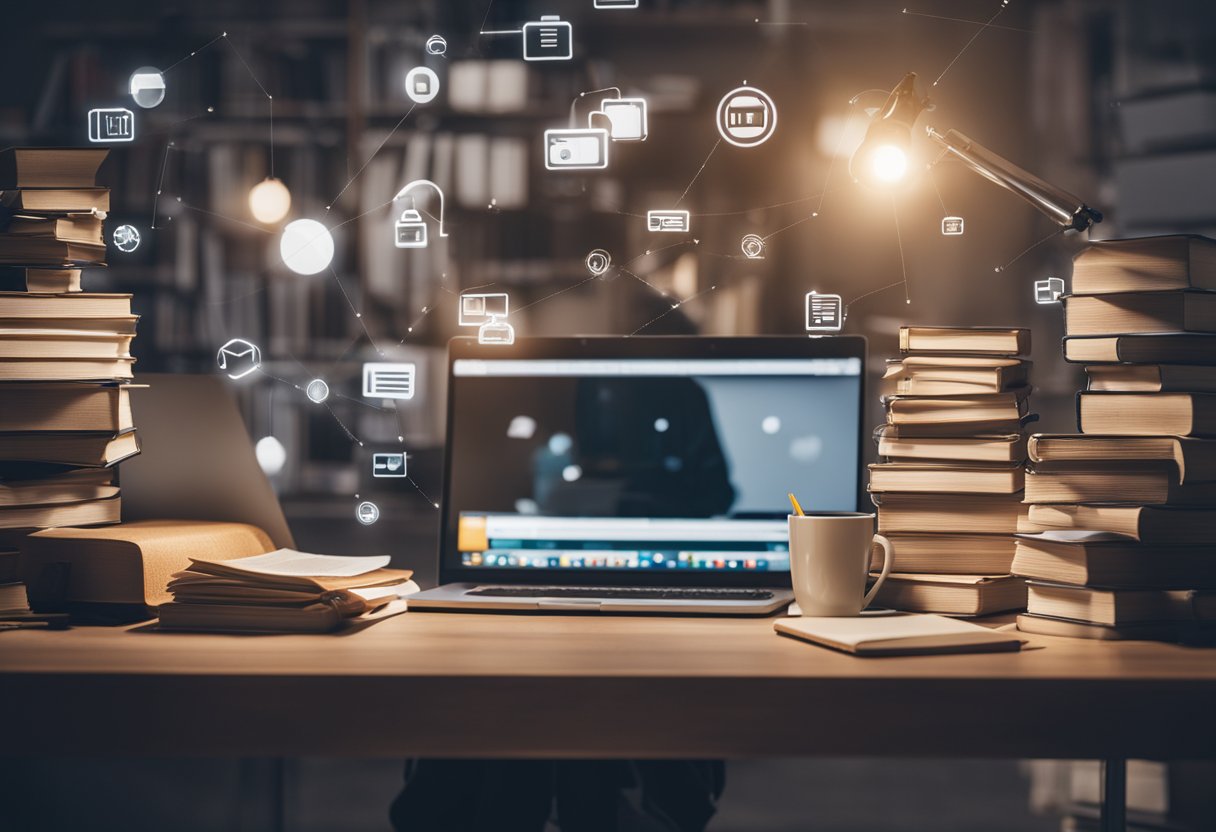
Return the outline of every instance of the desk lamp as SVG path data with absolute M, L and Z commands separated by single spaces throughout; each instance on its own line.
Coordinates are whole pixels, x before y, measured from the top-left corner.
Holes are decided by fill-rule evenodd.
M 994 183 L 1020 196 L 1065 229 L 1086 230 L 1103 219 L 1103 215 L 1070 193 L 1047 182 L 998 155 L 953 128 L 943 134 L 928 126 L 926 134 L 944 150 L 941 158 L 951 156 L 965 163 L 970 169 Z M 930 106 L 928 100 L 919 98 L 915 90 L 916 73 L 908 73 L 891 92 L 882 108 L 876 113 L 862 142 L 850 159 L 849 170 L 855 181 L 876 189 L 891 190 L 902 184 L 908 175 L 908 157 L 913 126 L 921 112 Z

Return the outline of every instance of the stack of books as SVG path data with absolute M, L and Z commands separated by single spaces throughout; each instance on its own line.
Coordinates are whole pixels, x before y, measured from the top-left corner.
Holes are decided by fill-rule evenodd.
M 322 633 L 377 620 L 406 610 L 404 597 L 419 590 L 409 570 L 390 569 L 388 557 L 351 557 L 318 555 L 282 549 L 265 554 L 226 560 L 190 558 L 191 567 L 175 574 L 167 587 L 174 600 L 159 606 L 159 628 L 169 630 L 266 633 Z
M 876 430 L 880 462 L 870 466 L 870 491 L 878 512 L 878 531 L 890 540 L 895 553 L 891 573 L 875 599 L 875 604 L 904 610 L 955 615 L 982 615 L 1024 608 L 1025 584 L 1010 574 L 1024 482 L 1026 447 L 1025 424 L 1033 418 L 1029 411 L 1030 369 L 1030 332 L 1024 329 L 905 327 L 900 330 L 900 357 L 889 361 L 884 378 L 887 421 Z M 882 548 L 875 547 L 874 570 L 881 567 Z
M 31 530 L 119 522 L 119 492 L 113 464 L 139 452 L 125 383 L 131 380 L 133 360 L 129 351 L 136 325 L 128 295 L 86 293 L 81 290 L 81 268 L 106 265 L 102 224 L 109 207 L 109 190 L 96 185 L 96 174 L 108 151 L 101 149 L 12 148 L 0 152 L 0 402 L 0 584 L 16 584 L 19 543 Z
M 1029 507 L 1017 545 L 1013 571 L 1030 579 L 1027 614 L 1020 617 L 1019 626 L 1026 631 L 1096 638 L 1179 638 L 1210 635 L 1216 627 L 1216 561 L 1210 553 L 1216 517 L 1216 241 L 1189 235 L 1095 242 L 1075 258 L 1072 293 L 1064 298 L 1066 359 L 1086 364 L 1087 388 L 1077 395 L 1079 435 L 1036 435 L 1030 439 L 1026 497 Z

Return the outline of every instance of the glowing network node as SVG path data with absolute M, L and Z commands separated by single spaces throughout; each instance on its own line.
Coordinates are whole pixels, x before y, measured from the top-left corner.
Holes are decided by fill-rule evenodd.
M 328 398 L 330 394 L 330 389 L 327 383 L 321 378 L 311 380 L 306 387 L 305 392 L 309 400 L 317 404 L 325 402 Z
M 262 361 L 260 349 L 254 344 L 244 339 L 234 338 L 225 343 L 219 350 L 217 354 L 217 362 L 220 370 L 225 371 L 231 380 L 238 380 L 255 372 L 260 368 Z
M 871 163 L 874 177 L 880 182 L 890 184 L 901 181 L 907 173 L 907 155 L 903 149 L 893 144 L 887 144 L 874 149 L 871 159 Z
M 356 508 L 356 517 L 359 522 L 365 526 L 374 524 L 380 518 L 380 511 L 378 507 L 375 503 L 368 501 L 363 501 L 358 504 Z
M 418 66 L 411 69 L 407 74 L 405 80 L 405 90 L 408 97 L 417 104 L 425 104 L 431 102 L 439 93 L 440 83 L 437 74 L 428 67 Z
M 138 230 L 134 227 L 128 224 L 124 224 L 115 228 L 112 237 L 112 241 L 115 247 L 125 253 L 130 253 L 135 251 L 139 247 L 141 240 L 141 236 Z
M 770 435 L 776 435 L 781 429 L 781 422 L 780 418 L 774 415 L 764 417 L 761 423 L 761 428 L 764 433 Z
M 669 420 L 663 417 L 658 417 L 654 423 L 654 430 L 659 433 L 664 433 L 670 428 L 670 424 Z
M 260 467 L 266 475 L 273 476 L 281 472 L 285 465 L 287 458 L 286 450 L 281 442 L 275 436 L 265 436 L 258 440 L 255 446 L 255 455 Z
M 290 223 L 285 227 L 280 240 L 280 253 L 284 263 L 291 271 L 303 275 L 311 275 L 321 272 L 331 264 L 335 250 L 334 240 L 328 229 L 320 222 L 310 219 L 299 219 Z
M 717 109 L 717 126 L 722 139 L 735 146 L 745 148 L 754 147 L 764 143 L 773 135 L 777 124 L 777 110 L 771 97 L 763 91 L 753 87 L 743 86 L 730 91 L 721 99 Z
M 589 273 L 595 276 L 600 276 L 607 272 L 611 265 L 611 256 L 606 250 L 600 249 L 593 249 L 587 256 L 585 260 L 585 264 Z
M 157 107 L 165 98 L 166 87 L 163 74 L 158 68 L 146 66 L 135 71 L 129 79 L 129 92 L 136 104 L 142 108 L 148 109 Z
M 251 214 L 259 222 L 266 224 L 275 224 L 285 218 L 291 206 L 291 196 L 290 192 L 283 182 L 277 178 L 267 177 L 250 190 L 248 201 Z
M 764 259 L 765 255 L 766 245 L 764 239 L 755 234 L 747 234 L 742 238 L 741 245 L 742 252 L 747 259 Z
M 431 36 L 426 42 L 425 47 L 428 53 L 434 55 L 445 55 L 448 47 L 446 39 L 440 35 L 436 34 Z

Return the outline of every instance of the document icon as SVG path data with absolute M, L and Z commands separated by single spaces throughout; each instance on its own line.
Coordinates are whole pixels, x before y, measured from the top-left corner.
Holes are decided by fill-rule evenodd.
M 572 27 L 569 22 L 563 21 L 556 15 L 542 15 L 539 21 L 525 23 L 523 27 L 523 57 L 525 61 L 568 60 L 572 58 Z
M 810 331 L 840 331 L 843 323 L 843 307 L 841 295 L 835 294 L 822 294 L 812 291 L 805 295 L 806 313 L 805 330 Z
M 395 399 L 413 399 L 415 392 L 416 363 L 398 363 L 370 362 L 363 365 L 363 396 L 370 398 Z
M 1064 294 L 1065 286 L 1063 279 L 1054 277 L 1050 277 L 1045 279 L 1035 281 L 1034 287 L 1035 291 L 1035 301 L 1039 304 L 1048 304 L 1057 302 L 1062 294 Z
M 374 478 L 384 478 L 389 477 L 402 478 L 407 476 L 406 456 L 404 452 L 394 453 L 377 453 L 373 455 L 372 473 Z
M 686 210 L 648 210 L 647 215 L 648 232 L 688 232 L 690 228 L 690 212 Z
M 130 142 L 134 140 L 134 114 L 130 110 L 123 108 L 91 109 L 88 114 L 89 130 L 89 141 L 96 143 Z

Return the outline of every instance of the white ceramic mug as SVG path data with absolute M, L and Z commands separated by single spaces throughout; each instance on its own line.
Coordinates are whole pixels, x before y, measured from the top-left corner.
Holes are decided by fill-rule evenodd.
M 888 539 L 874 533 L 875 514 L 848 512 L 825 512 L 789 516 L 789 555 L 794 594 L 803 616 L 857 616 L 868 606 L 889 574 L 892 562 L 893 549 Z M 873 542 L 878 542 L 884 550 L 883 566 L 879 577 L 868 593 L 865 588 L 871 562 Z

